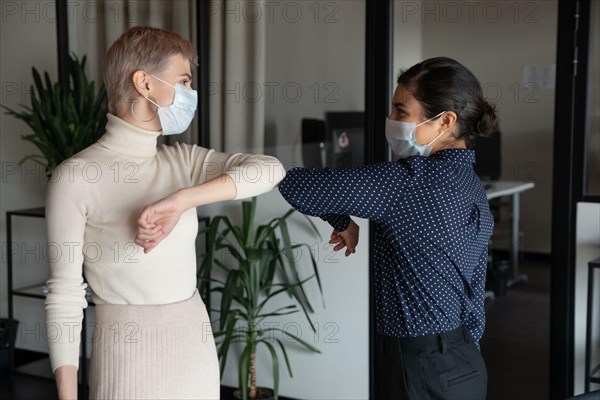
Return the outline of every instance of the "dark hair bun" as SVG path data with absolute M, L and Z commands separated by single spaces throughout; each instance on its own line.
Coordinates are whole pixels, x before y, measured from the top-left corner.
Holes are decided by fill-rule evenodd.
M 481 137 L 488 137 L 493 135 L 497 130 L 498 122 L 498 118 L 495 104 L 492 104 L 485 100 L 483 100 L 483 104 L 482 106 L 483 112 L 481 117 L 477 125 L 477 130 L 476 134 Z

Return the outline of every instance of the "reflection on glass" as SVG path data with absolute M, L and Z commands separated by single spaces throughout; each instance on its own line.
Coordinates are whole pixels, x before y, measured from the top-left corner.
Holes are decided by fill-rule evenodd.
M 588 55 L 589 59 L 587 85 L 589 89 L 587 100 L 586 141 L 586 162 L 585 166 L 586 184 L 585 194 L 597 196 L 600 195 L 600 82 L 598 78 L 600 75 L 600 3 L 592 0 L 591 5 L 589 39 L 589 51 Z

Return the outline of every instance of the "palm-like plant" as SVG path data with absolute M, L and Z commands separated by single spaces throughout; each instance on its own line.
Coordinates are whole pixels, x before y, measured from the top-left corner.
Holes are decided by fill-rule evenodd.
M 310 352 L 321 353 L 318 349 L 296 336 L 275 327 L 261 328 L 261 322 L 267 318 L 292 314 L 302 310 L 310 325 L 315 330 L 308 313 L 314 312 L 303 286 L 315 277 L 322 297 L 322 289 L 315 259 L 307 244 L 298 244 L 291 241 L 287 220 L 295 212 L 291 209 L 281 217 L 275 218 L 265 225 L 254 226 L 256 198 L 242 203 L 243 226 L 233 225 L 227 216 L 215 216 L 206 230 L 208 247 L 207 252 L 198 274 L 200 291 L 205 294 L 211 281 L 211 291 L 219 292 L 221 297 L 220 311 L 219 330 L 214 334 L 218 344 L 218 353 L 222 376 L 231 344 L 236 342 L 245 344 L 239 360 L 239 385 L 243 399 L 253 399 L 257 396 L 256 373 L 256 354 L 258 345 L 264 345 L 271 355 L 274 381 L 274 398 L 278 399 L 279 377 L 279 357 L 276 345 L 283 355 L 289 374 L 293 376 L 285 344 L 274 335 L 284 333 Z M 301 279 L 293 254 L 294 250 L 305 247 L 310 255 L 313 272 L 308 278 Z M 270 311 L 264 310 L 270 301 L 279 295 L 287 293 L 294 303 Z M 211 270 L 216 266 L 225 273 L 225 281 L 211 278 Z M 235 265 L 228 265 L 219 257 L 225 251 Z M 319 237 L 318 231 L 312 222 L 307 218 L 310 226 Z
M 32 70 L 34 84 L 30 87 L 31 99 L 31 107 L 20 104 L 24 111 L 17 111 L 0 104 L 8 114 L 23 121 L 32 129 L 33 133 L 20 136 L 23 140 L 31 142 L 40 150 L 41 154 L 29 155 L 23 158 L 20 163 L 30 159 L 45 167 L 46 173 L 49 177 L 57 165 L 93 143 L 103 134 L 106 123 L 106 114 L 107 110 L 106 101 L 107 96 L 104 86 L 96 93 L 96 87 L 94 82 L 87 79 L 85 72 L 86 55 L 80 61 L 75 55 L 69 56 L 68 67 L 68 83 L 63 87 L 57 82 L 52 82 L 48 73 L 44 72 L 44 80 L 34 66 Z

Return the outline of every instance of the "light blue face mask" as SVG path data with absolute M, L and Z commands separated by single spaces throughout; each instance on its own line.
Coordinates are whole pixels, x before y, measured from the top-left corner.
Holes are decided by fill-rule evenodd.
M 162 135 L 168 135 L 178 134 L 186 131 L 194 117 L 197 105 L 197 91 L 190 89 L 179 83 L 173 85 L 153 75 L 149 75 L 161 82 L 175 89 L 175 94 L 173 102 L 171 105 L 163 107 L 146 97 L 146 99 L 158 108 L 158 114 L 162 129 Z
M 415 137 L 415 132 L 417 127 L 429 121 L 436 119 L 446 112 L 445 110 L 437 115 L 418 124 L 410 122 L 397 121 L 387 118 L 386 121 L 385 133 L 387 141 L 390 146 L 393 153 L 400 158 L 404 158 L 416 155 L 429 156 L 432 150 L 431 145 L 447 131 L 443 131 L 430 142 L 430 143 L 423 145 L 417 143 Z

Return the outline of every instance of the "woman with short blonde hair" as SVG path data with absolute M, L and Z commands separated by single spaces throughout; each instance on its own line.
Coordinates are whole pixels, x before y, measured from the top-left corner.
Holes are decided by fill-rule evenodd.
M 95 399 L 219 399 L 219 366 L 208 314 L 196 290 L 196 266 L 195 243 L 198 227 L 195 207 L 220 201 L 255 196 L 273 189 L 285 174 L 282 164 L 274 157 L 245 154 L 225 154 L 194 145 L 157 146 L 157 136 L 182 133 L 189 127 L 197 107 L 197 93 L 192 88 L 191 66 L 197 64 L 197 54 L 190 43 L 175 33 L 148 27 L 137 27 L 126 31 L 112 46 L 106 55 L 105 78 L 109 101 L 107 131 L 97 142 L 59 165 L 48 187 L 46 211 L 48 239 L 64 255 L 51 260 L 46 311 L 48 328 L 58 333 L 48 343 L 52 369 L 55 375 L 60 399 L 77 399 L 77 371 L 79 364 L 79 339 L 87 285 L 91 288 L 96 310 L 90 377 L 90 398 Z

